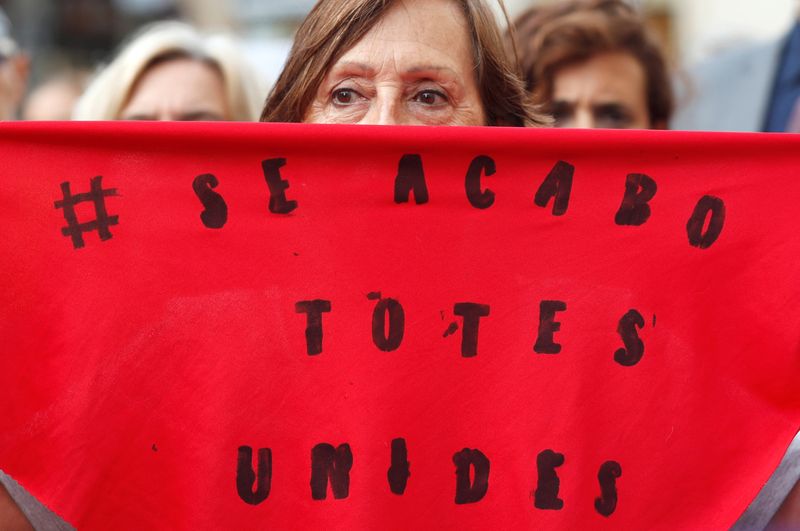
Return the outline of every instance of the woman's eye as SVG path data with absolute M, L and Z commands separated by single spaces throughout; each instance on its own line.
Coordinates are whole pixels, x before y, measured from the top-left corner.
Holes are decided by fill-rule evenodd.
M 424 90 L 417 93 L 414 97 L 414 101 L 427 105 L 432 106 L 444 104 L 448 101 L 446 96 L 442 93 L 438 91 L 432 90 Z
M 552 104 L 548 110 L 549 114 L 554 118 L 554 127 L 567 127 L 573 118 L 573 113 L 574 111 L 570 105 L 564 102 L 559 101 Z
M 595 118 L 598 124 L 598 127 L 611 128 L 628 128 L 632 120 L 629 113 L 622 106 L 615 104 L 609 104 L 597 108 L 595 112 Z
M 338 89 L 333 92 L 332 99 L 335 104 L 340 105 L 349 105 L 354 103 L 358 98 L 359 94 L 355 90 L 351 89 Z
M 552 113 L 553 118 L 555 127 L 563 127 L 569 121 L 571 117 L 569 113 L 562 110 L 563 111 L 557 111 Z

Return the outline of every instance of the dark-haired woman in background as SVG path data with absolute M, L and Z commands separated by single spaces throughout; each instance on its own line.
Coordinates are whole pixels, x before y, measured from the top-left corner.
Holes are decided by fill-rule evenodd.
M 664 54 L 656 41 L 649 33 L 637 12 L 622 0 L 569 0 L 541 7 L 531 8 L 516 19 L 513 25 L 514 31 L 507 34 L 507 43 L 519 56 L 527 90 L 531 93 L 534 103 L 541 105 L 552 115 L 557 127 L 665 129 L 673 109 L 673 97 L 671 81 Z

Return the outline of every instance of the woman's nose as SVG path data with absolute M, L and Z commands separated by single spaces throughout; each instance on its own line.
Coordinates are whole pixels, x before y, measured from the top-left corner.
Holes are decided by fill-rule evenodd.
M 575 110 L 573 120 L 571 127 L 583 129 L 595 128 L 596 126 L 594 116 L 591 109 L 578 106 Z
M 380 95 L 374 99 L 370 108 L 361 123 L 369 125 L 399 125 L 405 123 L 402 115 L 402 105 L 399 105 L 394 98 L 382 97 Z

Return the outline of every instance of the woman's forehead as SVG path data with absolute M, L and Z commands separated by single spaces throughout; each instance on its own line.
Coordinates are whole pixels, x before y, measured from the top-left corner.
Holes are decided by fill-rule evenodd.
M 466 19 L 460 5 L 454 0 L 398 0 L 352 48 L 343 54 L 337 62 L 359 64 L 374 68 L 393 66 L 405 71 L 410 68 L 431 67 L 458 69 L 473 69 L 471 42 Z

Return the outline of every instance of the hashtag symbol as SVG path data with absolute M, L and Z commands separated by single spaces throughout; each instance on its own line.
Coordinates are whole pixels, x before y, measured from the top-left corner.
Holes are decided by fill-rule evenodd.
M 77 249 L 85 246 L 83 234 L 87 232 L 97 231 L 101 241 L 111 239 L 112 235 L 109 226 L 118 224 L 118 216 L 108 216 L 105 204 L 105 197 L 118 195 L 116 189 L 102 189 L 102 176 L 96 176 L 90 180 L 91 187 L 90 192 L 72 195 L 70 188 L 70 182 L 61 182 L 62 199 L 55 202 L 55 209 L 62 208 L 67 225 L 61 229 L 62 235 L 71 237 L 74 248 Z M 75 206 L 79 203 L 92 201 L 94 205 L 96 220 L 82 223 L 78 222 Z

